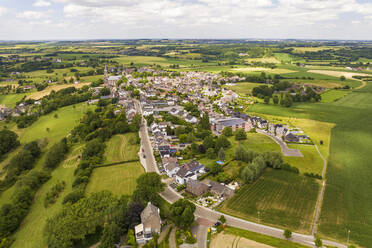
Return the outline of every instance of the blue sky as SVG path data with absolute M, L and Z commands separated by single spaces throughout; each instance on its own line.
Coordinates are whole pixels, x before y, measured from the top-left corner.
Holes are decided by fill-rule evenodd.
M 132 0 L 0 0 L 0 40 L 42 40 L 95 39 L 164 38 L 279 38 L 330 39 L 367 39 L 372 40 L 372 0 L 144 0 L 140 1 Z

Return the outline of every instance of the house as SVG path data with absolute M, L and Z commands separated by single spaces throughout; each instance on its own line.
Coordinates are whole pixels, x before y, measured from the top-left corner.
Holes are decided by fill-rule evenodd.
M 187 115 L 185 118 L 186 122 L 194 124 L 196 124 L 198 120 L 197 119 L 197 118 L 191 115 Z
M 204 165 L 200 164 L 198 161 L 194 160 L 186 164 L 182 165 L 178 172 L 176 174 L 176 180 L 178 184 L 184 184 L 188 182 L 188 180 L 197 180 L 198 176 L 205 173 L 205 169 Z
M 200 196 L 208 192 L 209 190 L 209 186 L 197 180 L 189 180 L 187 183 L 186 187 L 186 191 L 194 195 L 199 197 Z
M 158 233 L 156 234 L 160 234 L 161 230 L 161 225 L 160 210 L 154 205 L 149 202 L 148 203 L 146 207 L 142 212 L 140 216 L 141 218 L 141 224 L 135 226 L 135 234 L 137 243 L 144 243 L 153 238 L 153 234 Z
M 166 173 L 169 177 L 174 177 L 179 170 L 181 168 L 178 166 L 178 162 L 177 158 L 171 157 L 164 157 L 162 160 L 163 166 Z
M 233 131 L 237 130 L 237 129 L 241 128 L 247 132 L 251 130 L 250 129 L 253 127 L 250 125 L 250 122 L 246 122 L 246 121 L 240 118 L 223 118 L 225 119 L 220 119 L 212 120 L 211 123 L 211 130 L 217 133 L 221 133 L 224 128 L 227 127 L 231 127 Z
M 217 182 L 210 180 L 208 184 L 210 188 L 210 192 L 219 197 L 229 198 L 233 196 L 234 192 L 234 190 L 228 187 L 227 186 Z
M 296 135 L 292 134 L 294 133 L 290 133 L 285 136 L 285 141 L 289 142 L 293 142 L 298 143 L 300 142 L 300 137 Z

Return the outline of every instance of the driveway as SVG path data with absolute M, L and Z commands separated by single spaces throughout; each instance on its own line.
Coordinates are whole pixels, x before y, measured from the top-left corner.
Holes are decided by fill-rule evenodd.
M 256 129 L 257 132 L 265 135 L 269 137 L 275 141 L 276 143 L 280 145 L 282 153 L 285 156 L 299 157 L 303 157 L 302 153 L 297 149 L 294 149 L 288 148 L 287 144 L 283 141 L 274 135 L 265 131 L 258 129 Z

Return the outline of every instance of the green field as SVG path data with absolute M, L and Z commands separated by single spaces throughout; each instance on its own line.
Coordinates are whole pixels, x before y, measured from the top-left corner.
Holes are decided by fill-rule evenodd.
M 250 107 L 251 111 L 272 115 L 310 119 L 336 124 L 331 133 L 330 154 L 328 160 L 328 167 L 326 175 L 327 179 L 327 183 L 318 231 L 324 237 L 336 239 L 345 242 L 347 239 L 347 230 L 351 230 L 350 240 L 363 246 L 368 247 L 372 245 L 372 200 L 372 192 L 370 189 L 370 179 L 372 175 L 370 168 L 370 147 L 372 147 L 372 136 L 370 126 L 372 122 L 372 85 L 368 82 L 367 85 L 359 90 L 354 90 L 340 100 L 332 103 L 320 103 L 312 104 L 306 103 L 296 104 L 290 108 L 269 105 L 259 104 Z
M 137 144 L 133 145 L 131 144 L 136 138 L 136 134 L 134 133 L 128 133 L 124 135 L 116 135 L 111 138 L 106 144 L 106 148 L 104 157 L 106 158 L 104 163 L 111 163 L 123 161 L 128 161 L 136 159 L 138 159 L 139 145 Z
M 341 99 L 346 96 L 349 92 L 345 90 L 329 90 L 321 94 L 321 102 L 328 103 L 330 103 Z
M 34 140 L 47 138 L 50 145 L 58 141 L 64 137 L 79 123 L 80 119 L 87 110 L 95 107 L 91 105 L 87 105 L 87 103 L 81 103 L 79 104 L 73 105 L 61 108 L 47 115 L 41 117 L 34 123 L 30 127 L 23 129 L 17 130 L 20 134 L 20 139 L 23 144 Z M 54 118 L 54 114 L 58 114 L 58 118 Z M 49 128 L 49 131 L 46 129 Z
M 0 105 L 5 105 L 6 107 L 13 108 L 17 105 L 15 104 L 24 98 L 22 97 L 24 97 L 30 94 L 31 93 L 25 93 L 21 94 L 16 94 L 0 95 Z
M 262 85 L 262 84 L 257 83 L 243 82 L 238 82 L 240 83 L 236 83 L 236 85 L 232 86 L 224 86 L 227 88 L 233 90 L 237 93 L 239 94 L 243 94 L 243 95 L 251 93 L 252 89 L 255 87 Z
M 245 230 L 227 226 L 224 231 L 224 233 L 229 234 L 235 235 L 241 237 L 258 242 L 264 244 L 279 248 L 302 248 L 309 247 L 299 244 L 295 243 L 285 240 L 268 236 L 261 234 Z
M 303 232 L 310 233 L 314 210 L 318 193 L 319 185 L 314 179 L 302 176 L 289 172 L 278 170 L 268 170 L 254 183 L 243 186 L 232 198 L 228 200 L 221 206 L 220 211 L 224 213 L 249 220 L 266 224 Z
M 136 187 L 136 179 L 145 172 L 142 166 L 139 162 L 131 162 L 107 167 L 101 167 L 94 170 L 89 183 L 85 192 L 89 193 L 98 192 L 104 190 L 109 190 L 114 194 L 119 196 L 124 195 L 131 195 Z
M 77 146 L 72 148 L 70 153 L 65 161 L 53 171 L 52 178 L 43 185 L 37 193 L 35 197 L 29 213 L 24 220 L 20 229 L 16 232 L 15 236 L 16 240 L 12 247 L 28 247 L 32 248 L 43 247 L 47 247 L 47 243 L 44 234 L 44 228 L 47 219 L 52 217 L 62 210 L 62 201 L 65 196 L 72 191 L 72 184 L 74 180 L 74 171 L 78 163 L 77 156 L 81 151 L 82 145 Z M 57 182 L 62 180 L 66 182 L 66 188 L 64 189 L 55 203 L 47 208 L 44 207 L 44 199 L 47 193 Z

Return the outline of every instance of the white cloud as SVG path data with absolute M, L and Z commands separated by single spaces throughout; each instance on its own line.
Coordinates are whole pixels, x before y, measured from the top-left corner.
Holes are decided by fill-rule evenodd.
M 5 7 L 1 7 L 0 5 L 0 16 L 1 16 L 7 12 L 7 9 Z
M 43 0 L 38 0 L 32 4 L 34 5 L 32 6 L 39 7 L 47 7 L 51 5 L 51 3 L 47 1 Z
M 48 17 L 48 13 L 47 12 L 39 11 L 25 11 L 17 14 L 16 17 L 21 18 L 33 20 L 38 20 L 43 19 Z

